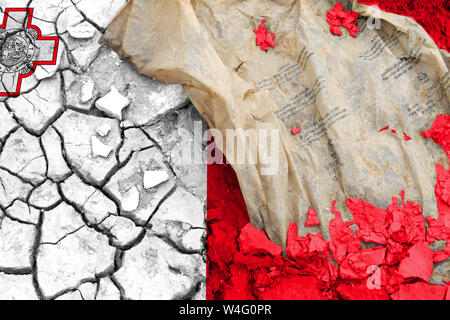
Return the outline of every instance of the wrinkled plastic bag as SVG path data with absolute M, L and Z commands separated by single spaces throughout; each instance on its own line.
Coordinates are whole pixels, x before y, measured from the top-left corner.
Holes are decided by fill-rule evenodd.
M 333 216 L 330 210 L 332 200 L 337 200 L 337 209 L 343 211 L 343 219 L 352 220 L 344 201 L 349 198 L 361 198 L 381 208 L 386 208 L 402 189 L 406 191 L 406 198 L 421 205 L 425 216 L 438 217 L 434 187 L 436 182 L 435 163 L 448 164 L 444 151 L 430 139 L 423 139 L 420 131 L 428 130 L 437 114 L 449 114 L 450 76 L 448 68 L 448 54 L 438 49 L 426 32 L 413 19 L 381 11 L 355 2 L 341 1 L 345 8 L 359 13 L 358 25 L 361 29 L 357 38 L 350 37 L 347 31 L 340 37 L 331 35 L 325 14 L 337 1 L 313 0 L 247 0 L 239 1 L 207 0 L 130 0 L 108 27 L 103 40 L 136 67 L 138 71 L 168 84 L 182 84 L 188 97 L 208 122 L 214 136 L 223 136 L 223 150 L 236 171 L 252 224 L 266 231 L 271 240 L 285 247 L 287 230 L 290 222 L 297 222 L 300 235 L 320 231 L 328 239 L 328 225 Z M 270 135 L 257 141 L 257 163 L 237 164 L 235 149 L 227 148 L 227 129 L 262 130 L 280 132 L 275 140 Z M 267 30 L 276 35 L 274 48 L 265 52 L 255 45 L 255 29 L 265 18 Z M 321 224 L 316 227 L 303 228 L 309 207 L 316 210 Z M 301 126 L 301 134 L 291 136 L 290 129 Z M 275 159 L 269 151 L 273 145 L 279 152 Z M 379 130 L 388 126 L 398 133 Z M 409 142 L 404 139 L 403 133 L 412 138 Z

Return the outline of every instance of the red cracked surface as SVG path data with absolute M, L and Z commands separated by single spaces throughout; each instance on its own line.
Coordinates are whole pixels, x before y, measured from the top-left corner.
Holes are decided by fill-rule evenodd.
M 264 24 L 267 21 L 264 19 L 262 19 L 261 23 L 258 27 L 257 30 L 253 30 L 256 35 L 256 45 L 260 47 L 261 50 L 267 51 L 269 47 L 274 48 L 275 46 L 274 39 L 275 41 L 275 35 L 273 32 L 272 34 L 267 31 Z

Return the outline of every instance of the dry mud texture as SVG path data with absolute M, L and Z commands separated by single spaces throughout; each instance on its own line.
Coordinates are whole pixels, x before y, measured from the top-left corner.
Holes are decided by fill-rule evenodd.
M 206 165 L 181 165 L 181 155 L 192 150 L 204 154 L 204 144 L 193 134 L 196 123 L 204 131 L 206 125 L 190 103 L 180 86 L 168 86 L 148 77 L 141 76 L 126 62 L 100 41 L 109 22 L 126 0 L 12 0 L 0 0 L 1 16 L 7 7 L 34 7 L 33 24 L 39 26 L 45 36 L 57 35 L 60 39 L 57 66 L 38 66 L 33 75 L 24 82 L 20 97 L 0 97 L 0 299 L 205 299 L 205 229 Z

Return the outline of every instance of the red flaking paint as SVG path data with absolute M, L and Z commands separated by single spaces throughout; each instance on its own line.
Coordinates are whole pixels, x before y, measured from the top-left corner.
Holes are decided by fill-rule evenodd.
M 274 39 L 275 41 L 275 35 L 273 32 L 272 34 L 267 31 L 264 24 L 267 21 L 263 18 L 260 25 L 259 25 L 257 30 L 253 30 L 256 35 L 256 45 L 260 47 L 261 50 L 267 51 L 269 47 L 274 48 L 275 46 Z
M 379 130 L 379 132 L 386 131 L 384 130 L 389 130 L 389 125 Z
M 356 25 L 356 21 L 359 15 L 355 12 L 349 11 L 345 11 L 341 3 L 337 2 L 335 5 L 335 7 L 327 12 L 327 17 L 326 21 L 330 24 L 330 32 L 336 35 L 341 36 L 342 32 L 340 28 L 342 26 L 346 28 L 349 32 L 352 37 L 357 37 L 357 32 L 361 29 Z
M 333 254 L 334 258 L 338 264 L 342 263 L 346 255 L 357 251 L 362 247 L 361 242 L 357 240 L 352 229 L 348 227 L 354 223 L 352 222 L 344 222 L 341 217 L 341 213 L 335 209 L 336 201 L 337 200 L 333 200 L 332 205 L 331 211 L 335 216 L 335 218 L 331 220 L 329 226 L 329 230 L 331 241 L 331 245 L 330 249 Z
M 320 222 L 318 218 L 317 213 L 314 209 L 310 208 L 309 208 L 306 221 L 305 222 L 305 227 L 309 227 L 316 226 L 320 224 Z

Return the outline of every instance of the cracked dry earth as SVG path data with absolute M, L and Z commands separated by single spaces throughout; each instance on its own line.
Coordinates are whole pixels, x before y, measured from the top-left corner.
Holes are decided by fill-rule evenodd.
M 195 123 L 203 121 L 178 85 L 168 86 L 140 74 L 100 41 L 105 28 L 126 1 L 122 0 L 12 0 L 0 0 L 1 16 L 7 7 L 34 7 L 33 24 L 39 26 L 45 36 L 57 35 L 60 39 L 57 66 L 38 66 L 34 74 L 23 82 L 21 96 L 0 98 L 0 299 L 205 299 L 205 239 L 206 165 L 181 165 L 178 160 L 183 153 L 193 149 L 203 153 L 204 146 L 193 134 Z

